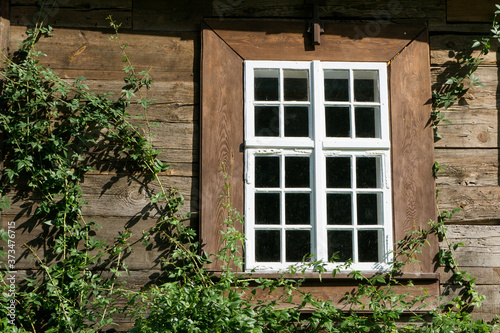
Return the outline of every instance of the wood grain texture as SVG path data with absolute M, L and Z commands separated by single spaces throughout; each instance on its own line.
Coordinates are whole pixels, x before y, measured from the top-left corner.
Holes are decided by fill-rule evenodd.
M 168 71 L 193 73 L 196 48 L 194 40 L 198 40 L 197 34 L 181 32 L 175 33 L 160 33 L 156 35 L 143 35 L 123 33 L 119 35 L 123 42 L 108 39 L 112 32 L 104 33 L 100 31 L 64 29 L 54 29 L 55 38 L 41 39 L 37 45 L 37 49 L 48 55 L 41 59 L 41 63 L 57 72 L 71 70 L 76 70 L 80 72 L 78 78 L 83 72 L 104 71 L 117 72 L 107 79 L 120 80 L 123 76 L 123 57 L 120 50 L 120 45 L 126 42 L 128 45 L 126 49 L 127 55 L 138 71 L 151 69 L 151 75 Z M 11 28 L 11 38 L 10 45 L 12 49 L 16 49 L 18 44 L 26 38 L 25 27 L 20 26 Z
M 396 239 L 401 239 L 410 231 L 416 228 L 425 227 L 430 219 L 435 220 L 436 216 L 435 203 L 435 187 L 432 172 L 432 166 L 434 162 L 432 129 L 429 125 L 430 105 L 430 73 L 428 53 L 427 34 L 423 33 L 399 54 L 389 65 L 391 116 L 391 140 L 392 170 L 393 204 L 393 217 Z M 406 268 L 409 272 L 421 271 L 428 272 L 433 270 L 432 259 L 437 250 L 435 243 L 423 253 L 421 262 Z
M 32 26 L 39 21 L 43 21 L 46 24 L 50 24 L 55 27 L 88 28 L 109 28 L 109 21 L 105 18 L 111 15 L 116 22 L 121 24 L 124 29 L 131 28 L 132 24 L 132 0 L 127 0 L 121 1 L 117 0 L 105 1 L 93 0 L 59 1 L 46 1 L 42 8 L 37 2 L 22 0 L 15 0 L 11 2 L 12 14 L 11 18 L 14 25 L 27 25 Z
M 472 53 L 471 48 L 475 40 L 479 40 L 485 36 L 485 34 L 481 35 L 439 34 L 430 37 L 431 57 L 431 66 L 446 66 L 455 65 L 460 60 L 462 54 L 470 54 L 474 56 L 480 55 L 477 46 Z M 497 40 L 493 39 L 491 42 L 491 48 L 489 53 L 483 57 L 483 61 L 481 62 L 481 66 L 487 66 L 491 65 L 496 66 L 500 44 Z
M 496 9 L 495 5 L 498 1 L 493 0 L 469 1 L 465 0 L 447 0 L 446 6 L 447 10 L 447 21 L 451 23 L 466 22 L 489 22 L 493 19 L 494 13 Z
M 387 25 L 380 28 L 380 32 L 374 36 L 370 36 L 363 33 L 364 26 L 356 24 L 325 22 L 325 31 L 321 38 L 321 44 L 313 49 L 307 40 L 306 25 L 304 21 L 248 20 L 222 20 L 212 19 L 206 21 L 209 26 L 244 59 L 257 60 L 294 60 L 355 61 L 389 62 L 394 56 L 410 42 L 411 38 L 423 30 L 423 26 L 410 26 L 398 27 L 391 25 Z
M 201 113 L 201 190 L 200 198 L 201 208 L 201 235 L 205 251 L 210 254 L 217 253 L 222 243 L 221 227 L 223 221 L 227 215 L 227 210 L 223 206 L 224 199 L 220 196 L 225 195 L 225 182 L 230 186 L 231 203 L 239 212 L 243 212 L 244 205 L 243 192 L 243 177 L 244 169 L 243 154 L 240 150 L 240 146 L 243 142 L 243 60 L 209 28 L 205 27 L 203 31 L 202 62 Z M 220 263 L 216 262 L 209 267 L 215 270 L 219 269 Z M 241 226 L 238 222 L 235 226 L 241 230 Z M 225 174 L 230 175 L 226 181 Z
M 7 48 L 9 44 L 10 36 L 10 8 L 8 0 L 1 0 L 0 3 L 0 52 L 6 54 Z

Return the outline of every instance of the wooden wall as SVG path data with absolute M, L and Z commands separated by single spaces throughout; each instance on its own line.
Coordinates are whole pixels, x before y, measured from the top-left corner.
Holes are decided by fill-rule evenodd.
M 100 91 L 119 90 L 122 84 L 121 59 L 119 48 L 106 39 L 111 32 L 105 19 L 109 15 L 122 24 L 122 39 L 129 44 L 127 51 L 132 61 L 137 67 L 151 70 L 155 83 L 147 95 L 158 100 L 150 109 L 150 117 L 161 125 L 155 129 L 155 144 L 164 150 L 161 157 L 172 166 L 162 177 L 167 184 L 179 188 L 186 199 L 185 212 L 198 210 L 200 27 L 202 17 L 235 18 L 310 18 L 311 11 L 302 0 L 197 0 L 190 1 L 88 0 L 56 0 L 53 11 L 42 15 L 56 27 L 53 38 L 40 40 L 39 48 L 49 55 L 44 62 L 69 80 L 85 75 L 91 88 Z M 494 44 L 490 53 L 476 72 L 486 87 L 474 87 L 456 104 L 445 112 L 452 125 L 440 125 L 439 131 L 445 137 L 434 145 L 437 162 L 448 165 L 437 180 L 439 190 L 439 210 L 449 210 L 459 206 L 464 209 L 449 222 L 450 238 L 466 244 L 458 252 L 459 263 L 477 276 L 479 289 L 488 296 L 484 306 L 476 311 L 478 317 L 487 318 L 500 313 L 500 203 L 499 154 L 500 138 L 498 134 L 500 118 L 498 110 L 499 77 L 497 56 L 498 44 Z M 457 10 L 467 2 L 460 0 L 431 0 L 425 1 L 403 0 L 327 0 L 320 10 L 320 16 L 324 19 L 365 21 L 366 25 L 360 36 L 376 36 L 379 28 L 388 22 L 428 25 L 430 33 L 431 62 L 433 82 L 437 88 L 451 74 L 460 52 L 468 50 L 474 38 L 489 31 L 488 17 L 495 10 L 490 0 L 474 1 L 483 5 L 464 11 Z M 135 215 L 148 201 L 138 182 L 129 183 L 126 177 L 111 170 L 102 170 L 87 177 L 84 185 L 85 197 L 89 204 L 84 213 L 117 230 L 126 223 L 140 229 L 150 222 Z M 8 43 L 10 51 L 14 51 L 24 36 L 25 25 L 33 24 L 37 9 L 30 0 L 10 0 L 10 13 L 3 16 L 10 21 L 10 30 Z M 136 275 L 146 277 L 154 274 L 156 251 L 138 252 L 129 262 Z M 10 212 L 2 216 L 2 226 L 23 209 L 18 203 Z M 105 192 L 101 187 L 116 178 L 117 182 Z M 442 290 L 445 290 L 448 273 L 442 272 Z M 31 262 L 20 260 L 19 267 L 28 268 Z M 4 23 L 0 36 L 6 36 Z M 25 231 L 20 238 L 31 238 Z

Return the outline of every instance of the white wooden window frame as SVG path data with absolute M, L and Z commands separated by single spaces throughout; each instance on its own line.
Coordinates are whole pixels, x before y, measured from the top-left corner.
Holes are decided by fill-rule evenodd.
M 245 133 L 245 267 L 247 271 L 274 272 L 284 270 L 295 263 L 285 261 L 285 230 L 311 230 L 311 246 L 313 259 L 319 259 L 328 262 L 327 230 L 353 230 L 353 240 L 354 262 L 351 268 L 366 271 L 390 270 L 393 250 L 391 188 L 388 88 L 387 71 L 387 63 L 330 62 L 310 61 L 244 61 L 245 99 L 244 127 Z M 255 183 L 255 159 L 256 155 L 287 156 L 310 156 L 310 189 L 302 190 L 311 192 L 311 226 L 294 225 L 285 225 L 282 217 L 281 225 L 255 225 L 254 198 L 256 192 Z M 354 106 L 374 106 L 379 108 L 380 116 L 379 138 L 338 138 L 326 137 L 325 120 L 325 105 L 350 105 L 352 133 L 354 128 Z M 326 158 L 330 156 L 352 156 L 353 161 L 358 156 L 379 156 L 381 163 L 379 174 L 381 187 L 376 189 L 355 188 L 355 167 L 351 164 L 351 189 L 326 189 Z M 280 105 L 280 128 L 284 128 L 283 108 L 287 104 L 309 106 L 309 138 L 285 137 L 281 129 L 279 137 L 255 137 L 254 106 L 259 105 Z M 324 91 L 324 70 L 349 70 L 350 96 L 353 96 L 353 70 L 374 70 L 378 72 L 379 102 L 354 102 L 352 97 L 349 102 L 325 102 Z M 309 102 L 288 102 L 283 100 L 283 69 L 307 69 L 309 73 Z M 255 262 L 255 231 L 257 230 L 270 229 L 281 230 L 281 262 Z M 327 193 L 353 193 L 352 213 L 353 225 L 327 225 L 326 212 L 326 201 Z M 254 102 L 254 69 L 279 69 L 279 102 Z M 355 193 L 375 193 L 381 193 L 383 199 L 380 205 L 381 225 L 354 225 L 357 218 Z M 378 242 L 381 255 L 378 262 L 358 262 L 358 253 L 357 238 L 355 234 L 358 230 L 382 230 L 382 235 Z M 327 263 L 327 268 L 331 269 L 343 263 Z M 283 180 L 279 191 L 285 191 Z M 281 178 L 285 177 L 281 169 Z

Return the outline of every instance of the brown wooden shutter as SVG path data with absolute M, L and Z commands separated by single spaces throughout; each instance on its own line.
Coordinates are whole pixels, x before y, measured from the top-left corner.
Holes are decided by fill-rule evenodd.
M 223 193 L 223 174 L 216 172 L 224 162 L 231 176 L 231 192 L 233 205 L 243 213 L 243 183 L 244 161 L 239 148 L 243 141 L 243 60 L 265 60 L 386 62 L 389 67 L 391 123 L 392 174 L 393 182 L 393 218 L 395 243 L 413 228 L 426 227 L 429 220 L 436 218 L 435 187 L 432 171 L 434 161 L 433 146 L 433 133 L 429 122 L 431 109 L 431 96 L 429 54 L 426 28 L 421 26 L 381 25 L 377 35 L 363 33 L 368 31 L 366 25 L 325 22 L 325 32 L 320 45 L 313 47 L 308 44 L 305 22 L 301 21 L 207 19 L 203 31 L 202 64 L 201 205 L 201 236 L 207 252 L 216 252 L 221 242 L 220 231 L 224 215 L 219 196 Z M 437 250 L 437 241 L 433 240 L 431 246 L 418 258 L 422 263 L 407 267 L 408 276 L 433 278 L 435 270 L 432 264 L 433 257 Z M 439 287 L 437 283 L 432 283 L 435 288 Z
M 209 254 L 214 254 L 219 251 L 222 240 L 221 232 L 224 220 L 227 215 L 227 211 L 222 205 L 224 200 L 221 196 L 225 194 L 225 173 L 230 176 L 227 180 L 230 187 L 230 200 L 232 204 L 239 212 L 243 213 L 243 175 L 244 169 L 243 154 L 240 148 L 243 142 L 243 59 L 234 52 L 216 33 L 205 25 L 203 29 L 201 92 L 201 148 L 200 213 L 201 221 L 200 230 L 204 250 Z M 220 263 L 214 262 L 209 268 L 215 270 L 220 269 Z M 242 231 L 241 224 L 236 224 Z

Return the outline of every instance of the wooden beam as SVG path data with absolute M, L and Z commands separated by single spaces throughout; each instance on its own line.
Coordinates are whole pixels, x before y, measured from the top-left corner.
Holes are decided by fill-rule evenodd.
M 463 0 L 447 0 L 447 22 L 457 23 L 462 22 L 491 22 L 493 18 L 496 9 L 495 4 L 499 1 L 495 0 L 481 0 L 477 1 Z

